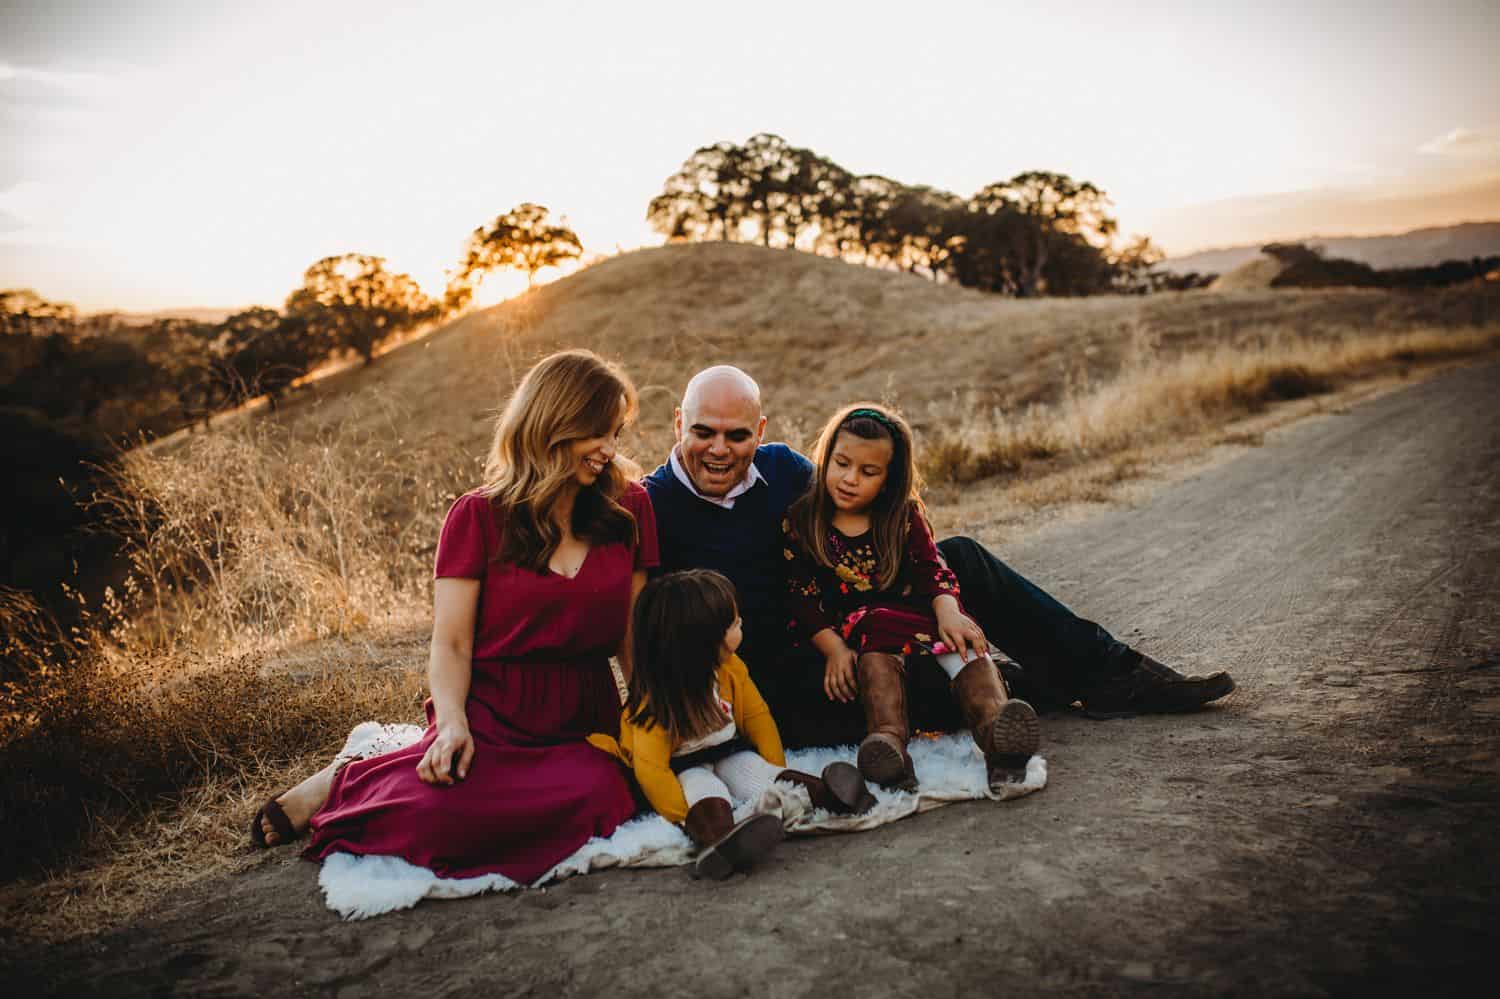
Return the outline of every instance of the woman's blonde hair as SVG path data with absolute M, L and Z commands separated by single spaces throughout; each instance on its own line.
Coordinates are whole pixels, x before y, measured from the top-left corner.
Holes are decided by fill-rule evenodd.
M 921 479 L 915 460 L 913 432 L 899 412 L 872 402 L 861 402 L 843 407 L 835 413 L 822 430 L 814 454 L 815 471 L 807 492 L 789 507 L 788 518 L 796 536 L 813 560 L 823 567 L 833 568 L 833 552 L 828 539 L 835 509 L 825 483 L 839 433 L 846 433 L 863 440 L 890 440 L 893 449 L 885 483 L 869 509 L 878 568 L 874 585 L 883 590 L 892 587 L 901 568 L 913 510 L 925 519 L 925 507 L 920 497 Z
M 542 571 L 562 540 L 562 531 L 549 515 L 554 505 L 575 480 L 578 465 L 569 448 L 577 440 L 610 435 L 636 416 L 637 394 L 625 371 L 587 350 L 567 350 L 548 355 L 529 370 L 498 417 L 481 490 L 497 512 L 503 538 L 498 559 Z M 613 461 L 590 487 L 580 488 L 574 502 L 571 528 L 574 536 L 595 543 L 637 540 L 634 518 L 616 501 L 626 487 L 626 476 Z

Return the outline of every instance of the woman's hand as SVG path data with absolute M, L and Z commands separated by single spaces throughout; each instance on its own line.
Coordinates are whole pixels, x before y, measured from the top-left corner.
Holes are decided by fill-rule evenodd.
M 439 726 L 437 734 L 416 768 L 422 782 L 431 784 L 450 785 L 467 777 L 475 752 L 475 744 L 466 721 Z
M 934 600 L 934 611 L 941 639 L 950 650 L 959 654 L 965 664 L 989 652 L 989 643 L 977 624 L 960 610 L 956 600 L 949 595 L 942 595 Z
M 852 701 L 857 696 L 857 689 L 855 669 L 857 656 L 853 651 L 841 642 L 838 648 L 826 654 L 824 686 L 825 692 L 829 699 L 844 702 Z

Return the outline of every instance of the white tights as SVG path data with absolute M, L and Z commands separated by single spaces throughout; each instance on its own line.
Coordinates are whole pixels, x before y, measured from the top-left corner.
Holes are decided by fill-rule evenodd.
M 735 753 L 711 764 L 691 767 L 680 772 L 677 776 L 689 807 L 704 799 L 718 797 L 730 800 L 755 801 L 771 786 L 775 779 L 785 768 L 772 764 L 755 752 L 749 750 Z
M 955 652 L 944 652 L 934 657 L 941 668 L 952 678 L 956 678 L 966 664 L 961 655 Z

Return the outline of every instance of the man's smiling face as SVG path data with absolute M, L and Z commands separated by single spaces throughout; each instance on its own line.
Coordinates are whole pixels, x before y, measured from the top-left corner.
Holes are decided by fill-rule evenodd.
M 703 496 L 722 497 L 747 476 L 757 448 L 762 439 L 766 422 L 754 383 L 736 369 L 709 369 L 691 383 L 675 416 L 674 427 L 678 441 L 678 456 L 689 477 Z

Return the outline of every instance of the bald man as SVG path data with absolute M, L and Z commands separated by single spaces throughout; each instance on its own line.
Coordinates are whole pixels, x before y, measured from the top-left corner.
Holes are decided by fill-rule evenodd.
M 674 418 L 675 444 L 668 460 L 644 480 L 657 517 L 662 571 L 704 567 L 724 573 L 738 589 L 744 636 L 740 653 L 773 710 L 785 740 L 792 745 L 857 743 L 864 733 L 859 703 L 830 701 L 823 688 L 823 657 L 813 647 L 796 643 L 784 594 L 781 525 L 785 510 L 810 486 L 814 466 L 789 445 L 763 442 L 766 425 L 759 388 L 750 376 L 734 366 L 721 365 L 702 370 L 690 380 Z M 1098 718 L 1190 710 L 1230 693 L 1234 685 L 1227 673 L 1189 678 L 1119 642 L 1097 624 L 1083 620 L 968 537 L 939 541 L 938 549 L 958 577 L 962 602 L 989 639 L 1020 666 L 1005 672 L 1014 694 L 1042 707 L 1082 703 L 1085 713 Z M 942 669 L 911 671 L 913 726 L 949 730 L 961 727 Z

